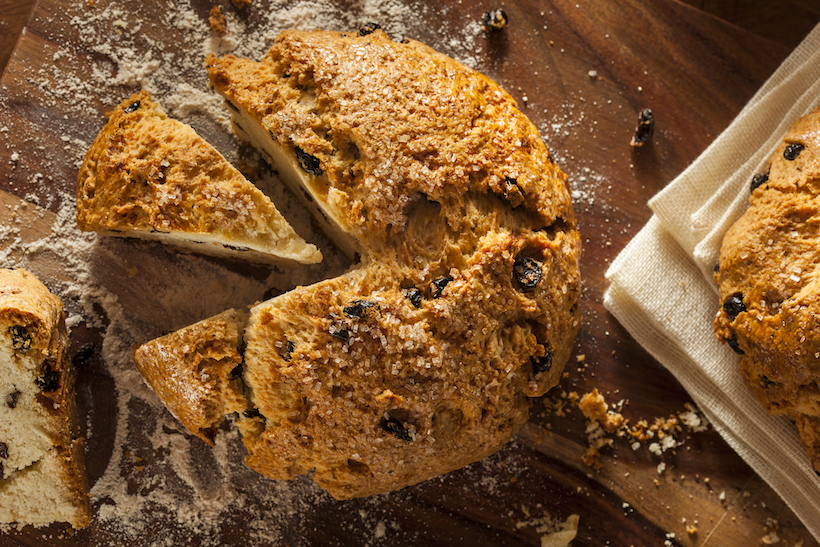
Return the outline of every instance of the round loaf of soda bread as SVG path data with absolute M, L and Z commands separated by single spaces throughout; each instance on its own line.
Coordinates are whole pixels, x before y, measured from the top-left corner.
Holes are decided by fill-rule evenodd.
M 207 59 L 212 86 L 226 98 L 237 134 L 257 147 L 354 262 L 349 273 L 296 289 L 253 307 L 244 329 L 241 366 L 235 368 L 250 405 L 237 422 L 248 450 L 247 465 L 268 477 L 282 479 L 307 474 L 339 500 L 397 489 L 467 465 L 498 450 L 527 419 L 532 397 L 539 397 L 559 381 L 580 324 L 580 242 L 565 176 L 553 162 L 535 127 L 518 109 L 512 97 L 491 80 L 418 42 L 396 43 L 380 30 L 364 29 L 358 33 L 284 31 L 261 62 L 229 56 Z M 176 343 L 173 334 L 136 351 L 138 365 L 157 383 L 169 376 L 143 359 Z M 201 434 L 213 421 L 188 426 Z M 202 398 L 226 400 L 205 391 Z

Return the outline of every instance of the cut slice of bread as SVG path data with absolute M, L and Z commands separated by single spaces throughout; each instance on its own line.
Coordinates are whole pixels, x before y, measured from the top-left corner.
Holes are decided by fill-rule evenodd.
M 380 31 L 351 33 L 285 31 L 261 63 L 229 56 L 207 60 L 212 85 L 229 103 L 238 133 L 257 147 L 321 219 L 343 251 L 362 258 L 347 274 L 288 292 L 252 307 L 244 332 L 242 376 L 248 406 L 237 422 L 248 452 L 246 464 L 268 477 L 281 480 L 308 473 L 335 498 L 348 499 L 397 489 L 458 468 L 494 452 L 527 420 L 531 400 L 558 383 L 580 324 L 580 240 L 564 175 L 553 163 L 534 126 L 517 108 L 514 100 L 491 80 L 417 42 L 396 43 Z M 171 408 L 186 404 L 184 392 L 167 381 L 195 364 L 187 355 L 185 360 L 145 363 L 138 366 L 162 371 L 153 375 L 154 388 Z M 184 334 L 151 343 L 154 355 L 173 350 Z M 153 357 L 138 349 L 136 359 Z
M 157 393 L 174 416 L 189 430 L 212 445 L 217 428 L 227 414 L 243 412 L 247 407 L 240 378 L 242 357 L 241 350 L 243 333 L 248 313 L 232 309 L 154 340 L 137 348 L 134 353 L 134 359 L 138 369 L 148 383 Z M 173 371 L 172 376 L 167 376 L 169 371 Z
M 85 470 L 83 444 L 76 418 L 74 395 L 74 373 L 68 354 L 68 337 L 61 301 L 30 273 L 23 270 L 0 269 L 0 425 L 0 523 L 16 523 L 43 526 L 56 522 L 67 522 L 76 528 L 84 527 L 89 521 L 88 485 Z
M 323 258 L 317 248 L 300 238 L 270 200 L 188 125 L 169 118 L 145 90 L 118 105 L 87 153 L 78 176 L 77 207 L 77 223 L 81 229 L 108 235 L 154 240 L 198 252 L 220 256 L 240 257 L 248 260 L 289 265 L 318 263 Z

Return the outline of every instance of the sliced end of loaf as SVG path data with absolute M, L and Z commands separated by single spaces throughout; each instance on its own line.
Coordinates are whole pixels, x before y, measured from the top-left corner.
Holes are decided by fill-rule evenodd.
M 68 522 L 78 528 L 88 523 L 89 505 L 83 450 L 76 415 L 74 396 L 74 371 L 68 356 L 68 337 L 61 301 L 31 274 L 23 270 L 0 270 L 0 522 L 43 526 L 55 522 Z

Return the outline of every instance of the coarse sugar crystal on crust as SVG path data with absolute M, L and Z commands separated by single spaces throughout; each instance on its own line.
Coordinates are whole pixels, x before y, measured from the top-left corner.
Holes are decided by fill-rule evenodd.
M 322 257 L 317 248 L 299 237 L 270 200 L 189 126 L 168 117 L 147 91 L 141 91 L 118 105 L 88 151 L 78 175 L 76 220 L 80 229 L 108 235 L 154 240 L 202 253 L 241 258 L 290 266 L 320 262 Z
M 89 523 L 89 497 L 82 439 L 76 417 L 74 393 L 74 370 L 70 363 L 68 338 L 62 303 L 33 274 L 21 269 L 0 269 L 0 407 L 0 523 L 43 526 L 56 522 L 67 522 L 77 529 Z
M 534 126 L 517 108 L 514 100 L 491 80 L 418 42 L 396 43 L 378 29 L 373 33 L 283 32 L 262 62 L 228 56 L 206 60 L 213 86 L 227 101 L 236 133 L 256 146 L 355 263 L 347 274 L 285 293 L 253 307 L 245 328 L 242 379 L 249 406 L 237 422 L 248 450 L 247 465 L 270 478 L 284 479 L 308 473 L 337 499 L 349 499 L 397 489 L 463 466 L 495 452 L 527 419 L 532 397 L 541 396 L 559 380 L 580 324 L 580 241 L 564 175 L 552 161 Z
M 716 336 L 726 342 L 736 351 L 745 383 L 770 413 L 788 416 L 797 426 L 814 468 L 820 472 L 820 300 L 820 163 L 820 108 L 794 122 L 767 165 L 751 182 L 750 206 L 744 214 L 725 234 L 721 249 L 719 268 L 715 275 L 719 288 L 721 305 L 714 321 Z

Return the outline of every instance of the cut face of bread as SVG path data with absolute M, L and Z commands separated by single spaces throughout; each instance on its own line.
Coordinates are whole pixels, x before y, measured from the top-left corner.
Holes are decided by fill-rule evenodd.
M 75 415 L 73 370 L 68 357 L 68 338 L 61 301 L 31 274 L 23 270 L 0 269 L 0 422 L 0 523 L 16 523 L 43 526 L 55 522 L 67 522 L 78 528 L 88 524 L 88 487 L 85 472 L 83 445 Z
M 194 251 L 219 256 L 238 256 L 249 260 L 289 265 L 321 262 L 321 252 L 298 236 L 269 199 L 225 160 L 219 152 L 197 135 L 190 126 L 168 118 L 160 106 L 144 91 L 134 95 L 116 108 L 88 152 L 79 173 L 77 199 L 77 221 L 79 228 L 104 234 L 155 240 Z
M 247 465 L 270 478 L 282 479 L 308 473 L 337 499 L 349 499 L 400 488 L 458 468 L 495 452 L 527 420 L 531 397 L 542 395 L 558 382 L 580 323 L 579 238 L 564 175 L 552 162 L 536 130 L 507 93 L 485 77 L 417 42 L 393 43 L 381 30 L 367 35 L 287 31 L 280 36 L 262 63 L 230 56 L 207 59 L 212 85 L 229 103 L 239 135 L 253 143 L 315 211 L 348 254 L 361 254 L 361 261 L 345 275 L 294 290 L 252 307 L 244 332 L 242 376 L 248 407 L 237 422 L 248 450 Z M 167 362 L 154 378 L 160 382 L 192 364 Z M 171 351 L 179 336 L 157 343 Z M 165 397 L 169 407 L 178 396 Z M 168 387 L 153 385 L 158 394 Z

